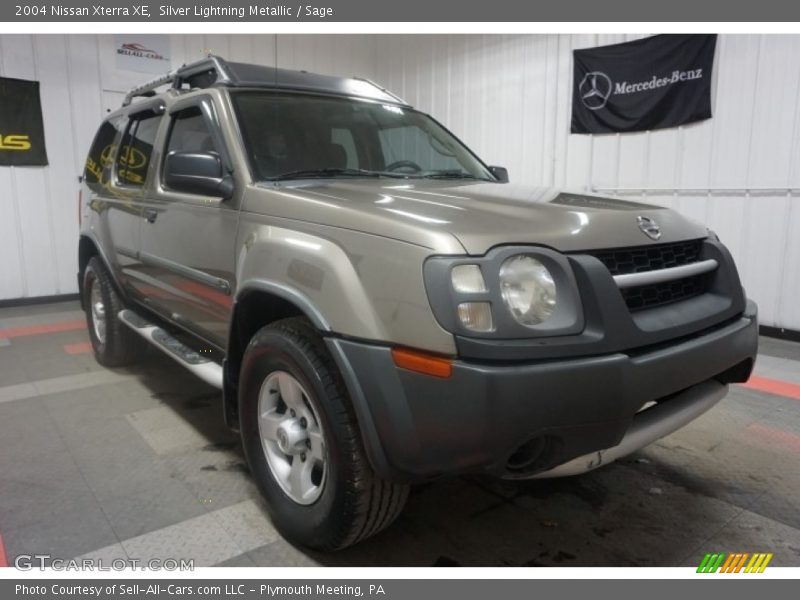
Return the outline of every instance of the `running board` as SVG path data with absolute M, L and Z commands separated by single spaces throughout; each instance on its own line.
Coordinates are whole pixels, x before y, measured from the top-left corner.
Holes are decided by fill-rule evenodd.
M 126 309 L 117 313 L 120 321 L 205 382 L 219 389 L 223 388 L 223 373 L 222 366 L 203 356 L 174 337 L 170 333 L 148 321 L 132 310 Z

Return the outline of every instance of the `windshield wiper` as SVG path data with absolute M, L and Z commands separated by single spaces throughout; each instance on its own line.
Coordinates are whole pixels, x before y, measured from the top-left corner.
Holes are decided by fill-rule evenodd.
M 360 176 L 367 177 L 373 177 L 392 176 L 391 174 L 363 169 L 339 168 L 324 168 L 320 169 L 311 169 L 291 171 L 269 178 L 269 180 L 275 181 L 306 178 L 319 178 L 344 176 L 349 177 L 356 177 Z
M 484 179 L 463 171 L 453 170 L 441 170 L 420 175 L 424 178 L 439 179 L 465 179 L 486 180 Z

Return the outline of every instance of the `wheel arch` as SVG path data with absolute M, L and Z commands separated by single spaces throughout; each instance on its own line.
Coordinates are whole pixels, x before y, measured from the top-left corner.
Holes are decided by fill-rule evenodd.
M 330 332 L 330 325 L 316 306 L 303 293 L 281 284 L 264 280 L 245 281 L 239 288 L 233 306 L 231 317 L 226 355 L 223 366 L 224 372 L 224 386 L 223 393 L 225 422 L 230 428 L 238 429 L 238 378 L 244 352 L 251 338 L 259 329 L 276 321 L 286 318 L 300 316 L 307 318 L 320 333 Z
M 252 336 L 261 328 L 273 322 L 290 317 L 301 316 L 307 318 L 323 337 L 338 369 L 350 396 L 369 460 L 374 470 L 386 478 L 392 478 L 392 473 L 358 380 L 350 365 L 349 361 L 337 343 L 330 325 L 316 306 L 302 293 L 281 284 L 261 280 L 244 283 L 240 288 L 233 307 L 227 352 L 223 364 L 223 397 L 224 419 L 228 427 L 239 431 L 238 398 L 238 379 L 245 350 Z

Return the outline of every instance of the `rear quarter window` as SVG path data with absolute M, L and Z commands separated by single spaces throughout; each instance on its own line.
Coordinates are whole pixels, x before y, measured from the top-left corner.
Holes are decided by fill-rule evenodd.
M 106 120 L 102 123 L 95 136 L 85 163 L 84 180 L 88 187 L 97 193 L 109 180 L 118 142 L 124 123 L 124 118 Z

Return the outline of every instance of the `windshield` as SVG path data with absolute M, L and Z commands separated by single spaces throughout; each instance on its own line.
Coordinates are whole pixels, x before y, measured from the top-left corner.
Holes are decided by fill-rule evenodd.
M 488 170 L 460 142 L 428 116 L 410 109 L 358 100 L 253 92 L 234 94 L 234 100 L 242 132 L 256 177 L 260 180 L 293 179 L 309 177 L 382 177 L 479 179 L 495 181 Z

